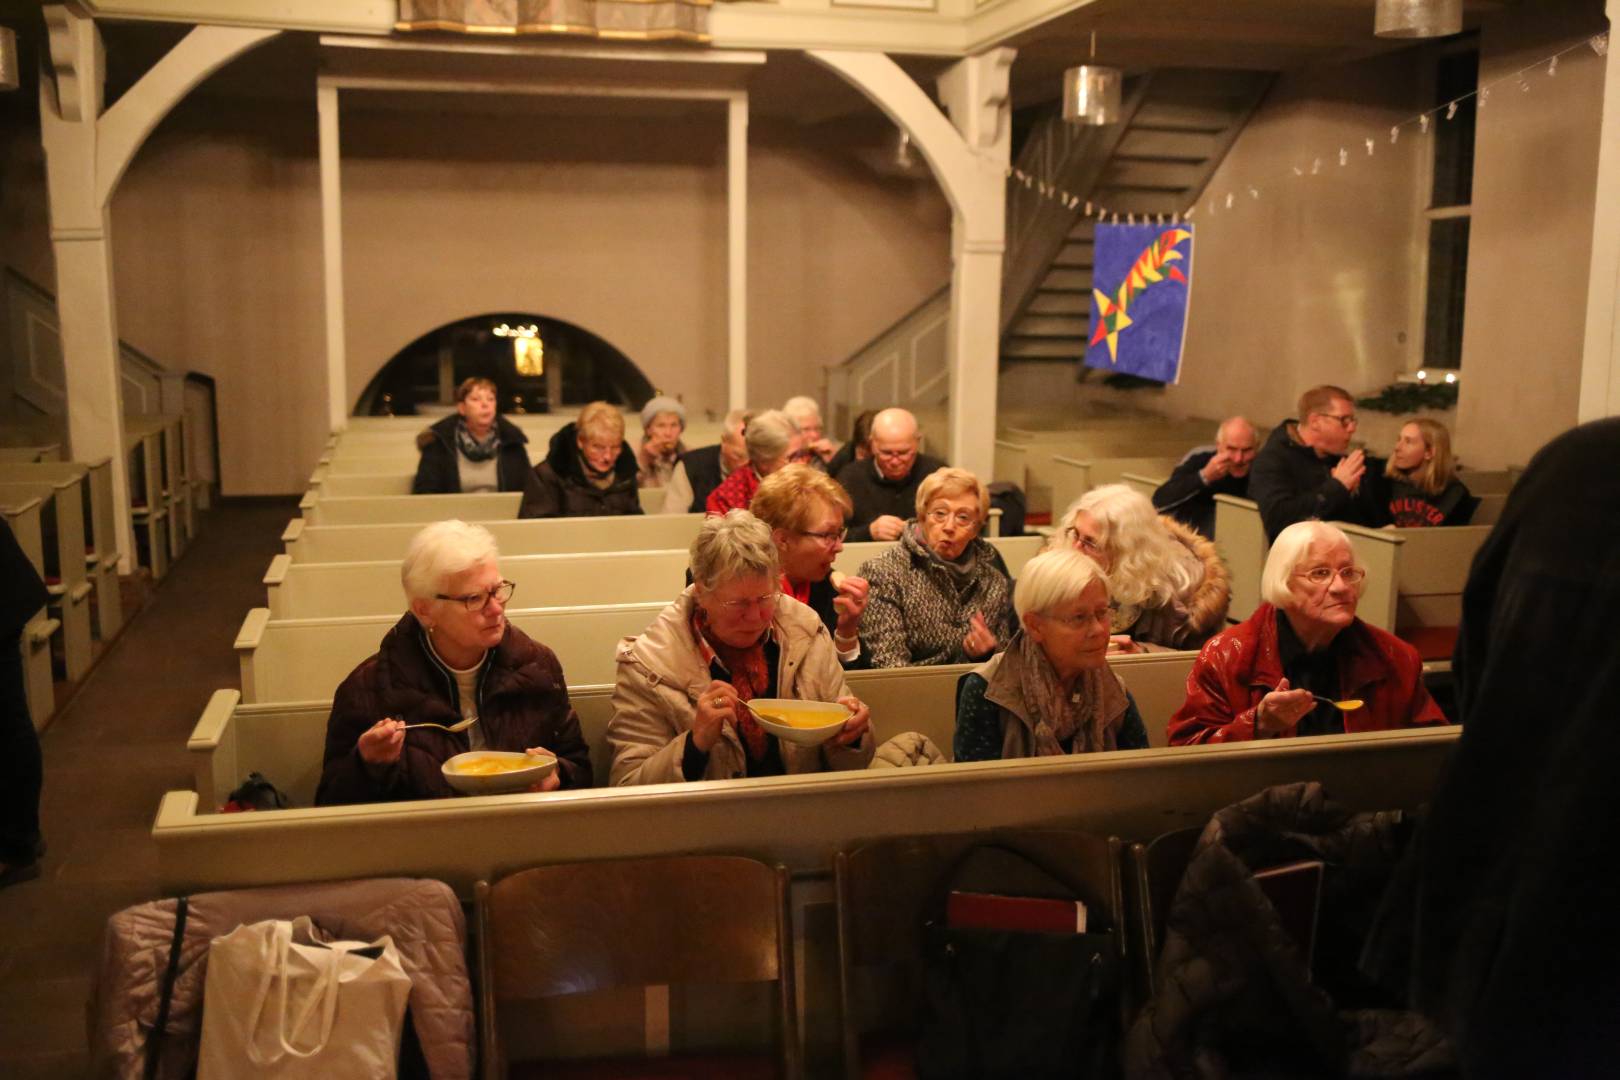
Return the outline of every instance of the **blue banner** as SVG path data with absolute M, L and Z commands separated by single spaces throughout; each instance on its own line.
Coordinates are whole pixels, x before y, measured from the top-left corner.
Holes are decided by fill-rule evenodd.
M 1124 373 L 1167 383 L 1178 382 L 1183 348 L 1192 274 L 1193 226 L 1189 223 L 1174 226 L 1099 224 L 1095 232 L 1090 338 L 1083 362 L 1087 367 L 1113 373 Z

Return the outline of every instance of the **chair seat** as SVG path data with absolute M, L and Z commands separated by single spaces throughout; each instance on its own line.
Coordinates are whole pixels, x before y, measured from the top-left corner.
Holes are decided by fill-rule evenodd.
M 529 1061 L 512 1064 L 507 1073 L 511 1080 L 657 1080 L 773 1080 L 781 1074 L 775 1057 L 752 1054 L 715 1052 L 682 1054 L 665 1058 L 627 1058 Z

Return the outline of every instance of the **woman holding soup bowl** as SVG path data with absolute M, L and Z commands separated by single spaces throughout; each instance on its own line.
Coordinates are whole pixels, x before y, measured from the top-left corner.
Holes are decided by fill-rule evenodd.
M 1004 651 L 959 680 L 954 756 L 958 762 L 1147 748 L 1149 739 L 1134 700 L 1106 661 L 1113 610 L 1102 571 L 1090 558 L 1068 549 L 1056 549 L 1029 560 L 1020 575 L 1013 598 L 1020 625 Z
M 693 581 L 642 635 L 624 640 L 617 651 L 618 670 L 607 737 L 612 753 L 611 784 L 622 785 L 721 779 L 865 768 L 875 750 L 867 707 L 850 693 L 830 633 L 815 612 L 781 591 L 779 554 L 768 526 L 745 509 L 706 519 L 689 553 Z M 850 712 L 841 730 L 817 747 L 781 741 L 760 726 L 744 703 L 759 697 L 842 703 Z
M 471 750 L 520 751 L 557 757 L 557 768 L 538 787 L 540 791 L 591 786 L 590 760 L 556 655 L 508 623 L 504 613 L 515 586 L 500 577 L 496 544 L 488 530 L 453 519 L 426 526 L 411 540 L 402 565 L 402 580 L 410 609 L 382 639 L 377 653 L 361 663 L 337 689 L 328 723 L 323 768 L 315 802 L 321 805 L 443 797 L 453 793 L 440 771 L 445 760 Z M 406 730 L 407 725 L 425 722 L 449 727 L 467 720 L 476 721 L 458 733 L 431 726 Z

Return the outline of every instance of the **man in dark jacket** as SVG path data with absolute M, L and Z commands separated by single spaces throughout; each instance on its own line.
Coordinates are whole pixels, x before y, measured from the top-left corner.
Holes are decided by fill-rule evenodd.
M 1314 518 L 1377 527 L 1389 522 L 1387 490 L 1382 479 L 1384 462 L 1349 446 L 1357 425 L 1354 402 L 1348 391 L 1330 384 L 1309 389 L 1299 400 L 1299 421 L 1288 420 L 1276 428 L 1254 461 L 1249 487 L 1250 497 L 1258 504 L 1268 539 L 1274 539 L 1288 525 Z
M 639 492 L 638 465 L 634 449 L 623 439 L 624 425 L 620 410 L 605 402 L 592 402 L 583 408 L 578 419 L 557 432 L 550 441 L 547 458 L 534 469 L 535 482 L 526 490 L 519 516 L 525 518 L 643 514 Z
M 458 493 L 476 491 L 523 491 L 528 486 L 531 469 L 527 454 L 527 436 L 522 430 L 496 414 L 497 402 L 495 383 L 485 378 L 475 377 L 464 380 L 456 390 L 457 411 L 418 433 L 416 442 L 421 455 L 412 487 L 412 494 Z
M 739 409 L 730 411 L 725 417 L 719 443 L 695 448 L 682 455 L 665 489 L 665 497 L 661 513 L 703 513 L 709 495 L 733 472 L 747 463 L 748 459 L 743 433 L 743 427 L 751 414 L 746 410 Z
M 1189 453 L 1175 469 L 1169 479 L 1156 490 L 1152 500 L 1154 507 L 1210 539 L 1215 537 L 1215 495 L 1220 493 L 1248 498 L 1249 475 L 1258 447 L 1257 432 L 1245 418 L 1236 415 L 1220 425 L 1214 448 L 1199 448 Z
M 39 802 L 42 785 L 42 757 L 24 688 L 20 638 L 26 622 L 48 602 L 47 590 L 36 569 L 17 542 L 7 522 L 0 517 L 0 888 L 37 877 L 43 845 L 40 831 Z
M 891 408 L 879 412 L 872 422 L 870 445 L 873 454 L 869 460 L 853 460 L 841 470 L 837 479 L 851 497 L 855 509 L 849 523 L 849 542 L 890 541 L 900 538 L 907 520 L 915 515 L 916 490 L 926 477 L 946 464 L 942 460 L 919 452 L 920 432 L 916 417 L 905 409 Z

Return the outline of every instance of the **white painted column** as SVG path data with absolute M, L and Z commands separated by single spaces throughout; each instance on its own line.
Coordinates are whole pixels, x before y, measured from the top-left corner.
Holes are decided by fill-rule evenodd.
M 727 146 L 728 272 L 727 276 L 728 372 L 727 396 L 728 410 L 747 408 L 747 317 L 748 283 L 747 279 L 748 129 L 749 112 L 747 94 L 741 93 L 730 97 L 727 106 Z
M 1005 243 L 1005 173 L 1011 145 L 1006 83 L 1015 50 L 996 49 L 960 62 L 939 79 L 939 89 L 950 119 L 892 59 L 883 54 L 811 49 L 805 55 L 841 75 L 864 94 L 907 133 L 930 166 L 953 210 L 951 312 L 948 325 L 947 354 L 950 371 L 949 455 L 952 463 L 986 477 L 993 473 L 998 375 L 1002 255 Z
M 1620 62 L 1612 51 L 1614 44 L 1611 34 L 1611 52 L 1607 59 L 1589 285 L 1586 334 L 1577 419 L 1582 422 L 1620 414 Z M 1611 28 L 1620 22 L 1620 0 L 1608 0 L 1607 9 Z
M 341 206 L 341 184 L 338 88 L 322 81 L 317 88 L 320 180 L 322 219 L 328 411 L 329 430 L 336 432 L 346 428 L 350 410 L 347 380 Z

